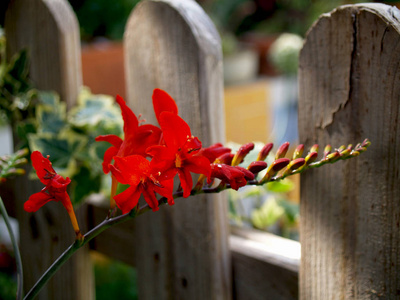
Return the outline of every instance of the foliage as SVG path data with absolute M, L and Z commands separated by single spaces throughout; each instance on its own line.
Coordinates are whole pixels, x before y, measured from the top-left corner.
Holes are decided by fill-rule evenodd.
M 136 285 L 137 279 L 137 273 L 135 269 L 118 261 L 112 260 L 96 255 L 94 262 L 95 283 L 96 295 L 96 300 L 121 299 L 138 299 L 138 293 Z
M 7 62 L 6 55 L 5 37 L 0 27 L 0 126 L 9 123 L 15 123 L 24 119 L 29 116 L 30 116 L 32 107 L 31 102 L 35 95 L 35 90 L 31 88 L 31 84 L 28 78 L 29 65 L 27 52 L 25 49 L 11 58 L 10 62 Z
M 14 176 L 21 175 L 25 174 L 25 170 L 21 168 L 19 168 L 28 162 L 26 158 L 25 157 L 28 153 L 28 149 L 24 148 L 24 149 L 20 150 L 13 154 L 9 155 L 0 156 L 0 183 L 6 181 L 7 178 Z
M 122 38 L 125 26 L 130 13 L 135 6 L 140 0 L 117 0 L 112 2 L 111 6 L 109 0 L 89 0 L 83 1 L 69 0 L 75 11 L 79 21 L 82 40 L 91 40 L 97 37 L 104 37 L 115 40 L 121 40 Z
M 30 149 L 37 150 L 50 156 L 55 170 L 61 175 L 70 178 L 72 182 L 70 191 L 74 204 L 80 203 L 86 196 L 93 192 L 100 192 L 102 177 L 101 163 L 106 147 L 100 143 L 95 143 L 95 138 L 100 132 L 120 135 L 122 128 L 120 113 L 114 104 L 114 100 L 109 96 L 91 94 L 88 89 L 83 89 L 78 98 L 77 106 L 67 112 L 65 103 L 61 102 L 58 95 L 53 92 L 38 92 L 37 102 L 34 121 L 30 120 L 26 123 L 29 127 L 34 123 L 35 131 L 27 134 L 28 141 Z

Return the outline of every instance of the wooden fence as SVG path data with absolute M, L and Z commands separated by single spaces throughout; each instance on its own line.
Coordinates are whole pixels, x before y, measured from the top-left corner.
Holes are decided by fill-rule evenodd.
M 106 231 L 90 244 L 90 248 L 135 266 L 138 271 L 140 299 L 343 299 L 397 298 L 400 293 L 400 232 L 399 174 L 400 130 L 398 125 L 400 112 L 399 93 L 399 25 L 400 15 L 398 10 L 381 4 L 366 4 L 355 6 L 345 6 L 321 17 L 309 31 L 300 58 L 299 76 L 300 80 L 299 118 L 300 138 L 308 147 L 314 143 L 339 145 L 368 137 L 373 143 L 369 151 L 358 158 L 306 173 L 302 178 L 301 189 L 301 268 L 299 273 L 299 256 L 285 254 L 288 248 L 299 254 L 299 244 L 269 235 L 229 229 L 226 204 L 222 195 L 200 196 L 178 201 L 174 207 L 167 207 Z M 143 113 L 149 121 L 154 121 L 151 105 L 151 93 L 154 88 L 166 89 L 176 100 L 182 116 L 206 145 L 223 140 L 224 132 L 222 62 L 220 39 L 211 21 L 196 3 L 190 0 L 164 0 L 141 2 L 129 17 L 124 39 L 128 102 L 134 111 Z M 27 46 L 31 55 L 31 77 L 39 89 L 55 89 L 70 106 L 74 104 L 81 82 L 79 36 L 76 18 L 65 0 L 12 0 L 8 9 L 5 24 L 9 56 Z M 20 223 L 21 248 L 25 272 L 25 291 L 29 289 L 39 276 L 66 247 L 72 238 L 66 214 L 54 203 L 50 203 L 34 214 L 28 214 L 21 209 L 28 195 L 38 190 L 30 183 L 24 182 L 24 187 L 15 189 L 16 215 Z M 94 299 L 93 276 L 87 248 L 80 250 L 71 262 L 64 266 L 39 295 L 38 299 Z M 92 199 L 79 212 L 84 229 L 102 222 L 108 211 Z

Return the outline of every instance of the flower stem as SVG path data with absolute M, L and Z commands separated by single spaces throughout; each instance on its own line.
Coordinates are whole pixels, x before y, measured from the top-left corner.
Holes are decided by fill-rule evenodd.
M 1 196 L 0 198 L 0 207 L 1 215 L 3 216 L 7 229 L 9 233 L 10 237 L 13 247 L 16 263 L 17 271 L 17 289 L 16 298 L 17 300 L 21 300 L 23 296 L 23 270 L 21 258 L 19 248 L 14 235 L 5 206 L 4 206 Z

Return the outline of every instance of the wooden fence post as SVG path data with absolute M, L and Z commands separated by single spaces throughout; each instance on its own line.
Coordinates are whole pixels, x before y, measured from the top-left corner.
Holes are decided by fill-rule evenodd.
M 300 299 L 398 299 L 400 292 L 400 131 L 399 123 L 400 109 L 400 11 L 396 8 L 381 4 L 361 4 L 341 7 L 328 14 L 322 15 L 309 31 L 300 55 L 299 82 L 299 118 L 300 140 L 310 146 L 316 142 L 322 147 L 328 143 L 336 146 L 369 138 L 372 144 L 368 151 L 358 158 L 308 172 L 301 177 L 301 232 L 302 258 L 300 276 Z
M 30 77 L 34 83 L 35 87 L 41 90 L 54 90 L 60 94 L 62 100 L 66 101 L 69 108 L 76 100 L 81 84 L 81 64 L 79 30 L 77 20 L 67 1 L 63 0 L 12 0 L 6 13 L 5 26 L 7 42 L 7 52 L 9 57 L 24 48 L 28 49 L 30 57 Z M 73 242 L 74 236 L 67 213 L 59 203 L 49 203 L 35 213 L 29 214 L 23 210 L 23 204 L 31 194 L 39 191 L 43 187 L 23 179 L 18 179 L 15 187 L 16 211 L 20 226 L 20 246 L 24 270 L 24 289 L 26 293 L 43 273 L 66 248 Z M 94 298 L 94 282 L 88 249 L 82 249 L 63 267 L 38 295 L 38 299 L 80 299 L 85 300 Z M 86 220 L 82 219 L 80 223 L 84 226 Z M 85 214 L 81 211 L 83 219 Z
M 124 40 L 128 96 L 128 102 L 135 112 L 142 113 L 148 121 L 157 124 L 152 107 L 151 96 L 154 88 L 165 89 L 176 101 L 179 108 L 179 115 L 187 121 L 194 135 L 199 137 L 205 146 L 224 140 L 222 56 L 219 36 L 211 21 L 197 4 L 191 0 L 164 0 L 162 1 L 145 1 L 139 4 L 131 15 L 127 25 Z M 231 275 L 228 242 L 227 209 L 225 200 L 220 195 L 206 196 L 202 195 L 185 199 L 179 199 L 174 207 L 162 207 L 159 212 L 150 214 L 137 220 L 136 264 L 139 275 L 139 294 L 141 299 L 229 299 L 231 295 Z

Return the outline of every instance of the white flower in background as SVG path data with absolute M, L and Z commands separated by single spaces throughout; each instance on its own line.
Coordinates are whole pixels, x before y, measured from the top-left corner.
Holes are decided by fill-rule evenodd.
M 276 41 L 272 44 L 268 54 L 270 60 L 278 70 L 285 74 L 289 75 L 293 75 L 297 74 L 299 53 L 303 45 L 303 39 L 299 35 L 288 33 L 284 33 L 279 36 Z

